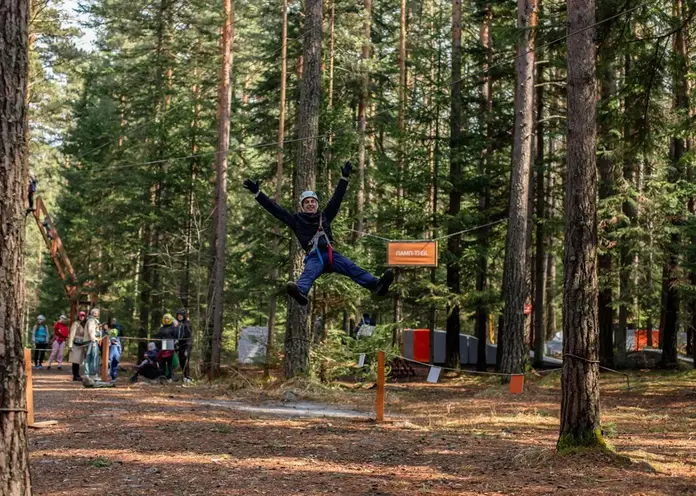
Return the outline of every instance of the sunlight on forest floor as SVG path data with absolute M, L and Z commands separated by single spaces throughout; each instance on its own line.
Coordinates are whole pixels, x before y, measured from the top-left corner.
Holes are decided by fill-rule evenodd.
M 186 387 L 176 384 L 157 386 L 140 383 L 131 385 L 121 378 L 116 389 L 90 390 L 70 381 L 70 375 L 41 370 L 34 375 L 36 420 L 59 420 L 57 427 L 29 432 L 34 495 L 255 495 L 461 495 L 696 495 L 696 373 L 631 372 L 629 390 L 622 375 L 603 375 L 601 383 L 602 421 L 605 436 L 622 458 L 593 452 L 561 457 L 554 452 L 559 428 L 560 387 L 558 374 L 542 378 L 528 375 L 524 394 L 513 396 L 497 381 L 468 376 L 448 378 L 435 385 L 417 381 L 388 384 L 386 392 L 387 423 L 379 424 L 360 418 L 322 418 L 284 417 L 282 408 L 309 401 L 366 414 L 374 410 L 375 392 L 369 384 L 337 383 L 329 387 L 306 379 L 265 386 L 247 371 L 246 386 L 228 387 L 224 379 L 217 384 Z M 276 405 L 276 415 L 254 408 L 242 411 L 233 407 L 240 404 L 253 406 Z

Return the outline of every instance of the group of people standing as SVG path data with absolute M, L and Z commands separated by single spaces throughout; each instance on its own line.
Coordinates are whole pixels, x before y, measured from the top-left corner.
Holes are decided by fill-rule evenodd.
M 68 327 L 68 319 L 65 315 L 61 315 L 58 321 L 53 324 L 53 335 L 51 338 L 45 319 L 44 315 L 39 315 L 32 331 L 31 341 L 34 348 L 34 367 L 38 369 L 43 368 L 43 362 L 46 352 L 50 346 L 51 350 L 48 361 L 48 369 L 50 369 L 53 361 L 57 361 L 59 370 L 62 369 L 62 365 L 66 340 L 69 334 Z
M 68 318 L 63 314 L 54 325 L 52 338 L 44 315 L 39 315 L 32 331 L 31 339 L 34 349 L 35 368 L 41 369 L 46 352 L 52 342 L 52 347 L 48 362 L 49 370 L 53 361 L 57 361 L 59 370 L 61 370 L 66 343 L 69 350 L 68 359 L 72 366 L 73 381 L 81 381 L 86 385 L 92 385 L 99 380 L 99 366 L 103 336 L 109 336 L 109 346 L 108 365 L 110 378 L 115 384 L 122 351 L 122 346 L 118 326 L 110 327 L 108 323 L 99 323 L 100 310 L 92 307 L 89 314 L 81 310 L 72 324 L 68 329 Z M 176 320 L 167 312 L 162 319 L 162 325 L 152 342 L 148 343 L 148 350 L 145 361 L 138 365 L 133 377 L 136 381 L 139 374 L 155 379 L 161 376 L 171 379 L 175 364 L 175 352 L 183 374 L 185 384 L 191 381 L 189 364 L 192 346 L 192 336 L 191 325 L 185 310 L 181 309 L 176 314 Z M 84 364 L 84 376 L 80 376 L 80 367 Z M 155 341 L 162 343 L 161 350 L 158 350 Z

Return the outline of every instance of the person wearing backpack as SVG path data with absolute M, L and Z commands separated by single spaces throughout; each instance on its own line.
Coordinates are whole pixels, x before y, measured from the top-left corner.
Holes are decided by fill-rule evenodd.
M 43 369 L 43 361 L 46 351 L 49 347 L 49 337 L 48 328 L 45 323 L 45 318 L 43 315 L 39 315 L 35 324 L 32 330 L 32 342 L 34 349 L 34 360 L 36 369 Z

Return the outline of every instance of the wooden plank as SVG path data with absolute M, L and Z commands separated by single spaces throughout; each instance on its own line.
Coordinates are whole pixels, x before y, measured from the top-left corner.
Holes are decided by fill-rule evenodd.
M 385 351 L 378 351 L 377 386 L 376 413 L 376 421 L 380 422 L 384 421 L 384 399 L 385 377 Z
M 32 374 L 32 365 L 31 354 L 32 350 L 28 348 L 25 348 L 24 353 L 25 365 L 26 385 L 25 389 L 27 416 L 27 424 L 30 428 L 34 423 L 33 391 Z
M 34 429 L 42 429 L 57 425 L 58 425 L 59 422 L 55 420 L 47 420 L 49 421 L 44 421 L 36 422 L 31 425 L 27 426 Z

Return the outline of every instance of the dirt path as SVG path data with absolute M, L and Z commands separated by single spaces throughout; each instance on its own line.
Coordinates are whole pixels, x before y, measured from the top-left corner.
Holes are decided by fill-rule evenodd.
M 676 380 L 661 378 L 670 387 L 636 376 L 634 391 L 627 392 L 619 379 L 602 379 L 603 417 L 606 433 L 619 451 L 630 456 L 634 463 L 626 464 L 594 455 L 559 457 L 553 451 L 558 429 L 559 387 L 553 377 L 528 386 L 524 395 L 512 397 L 499 384 L 457 378 L 443 385 L 406 384 L 388 386 L 387 413 L 398 414 L 400 419 L 380 425 L 361 418 L 288 418 L 258 410 L 241 411 L 230 407 L 229 400 L 240 401 L 239 395 L 224 395 L 222 388 L 136 385 L 121 384 L 115 389 L 86 389 L 70 381 L 69 373 L 39 371 L 34 378 L 37 420 L 59 420 L 59 426 L 29 433 L 34 495 L 318 495 L 323 494 L 373 496 L 437 495 L 696 495 L 696 400 L 692 375 Z M 342 410 L 370 412 L 375 392 L 349 390 L 332 393 Z M 264 394 L 240 394 L 247 405 L 267 405 L 270 398 Z

